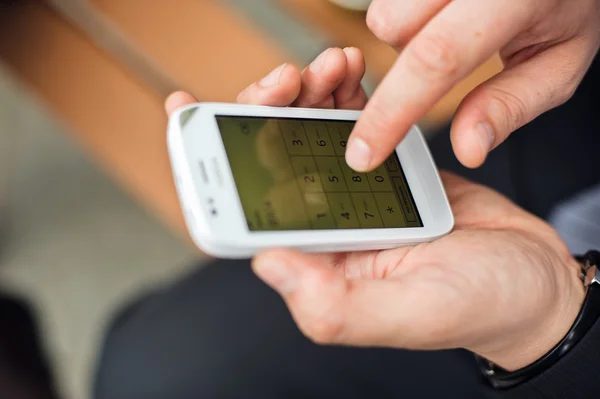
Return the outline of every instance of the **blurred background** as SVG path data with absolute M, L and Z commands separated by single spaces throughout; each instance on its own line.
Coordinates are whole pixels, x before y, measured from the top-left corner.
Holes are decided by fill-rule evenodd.
M 190 244 L 177 202 L 169 168 L 165 143 L 166 118 L 161 105 L 168 92 L 185 89 L 204 101 L 233 101 L 240 90 L 284 61 L 304 65 L 329 46 L 357 46 L 366 54 L 368 70 L 364 83 L 370 92 L 396 59 L 396 51 L 377 41 L 365 27 L 365 12 L 341 8 L 340 3 L 363 11 L 369 1 L 359 0 L 111 0 L 0 0 L 0 293 L 28 303 L 40 333 L 40 343 L 55 380 L 60 399 L 88 399 L 99 344 L 111 318 L 126 303 L 149 288 L 165 285 L 208 260 Z M 420 124 L 429 132 L 448 121 L 465 92 L 497 72 L 501 65 L 495 57 L 454 89 Z M 0 305 L 0 338 L 5 336 L 15 349 L 24 336 L 12 327 L 21 304 Z M 10 373 L 12 365 L 0 359 L 0 373 Z M 0 374 L 0 396 L 7 381 Z

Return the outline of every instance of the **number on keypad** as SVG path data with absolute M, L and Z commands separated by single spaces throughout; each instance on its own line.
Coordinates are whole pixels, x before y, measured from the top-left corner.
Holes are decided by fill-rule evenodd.
M 387 160 L 385 164 L 368 173 L 362 173 L 352 170 L 345 161 L 345 152 L 352 125 L 346 122 L 328 121 L 309 121 L 290 120 L 281 123 L 280 130 L 288 151 L 299 188 L 302 193 L 308 219 L 311 226 L 319 229 L 338 228 L 343 229 L 392 227 L 400 224 L 405 215 L 396 197 L 394 185 L 388 172 L 399 168 L 398 162 Z

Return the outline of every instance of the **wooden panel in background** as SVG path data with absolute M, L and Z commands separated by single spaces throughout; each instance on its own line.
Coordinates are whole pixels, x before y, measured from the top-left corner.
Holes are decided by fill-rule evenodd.
M 235 101 L 238 93 L 249 84 L 263 76 L 278 65 L 294 59 L 291 55 L 284 53 L 268 35 L 219 1 L 199 0 L 179 0 L 172 2 L 161 0 L 129 1 L 116 0 L 91 0 L 92 4 L 107 17 L 111 19 L 119 29 L 170 76 L 177 81 L 186 89 L 205 101 L 219 101 L 230 102 Z
M 0 59 L 7 64 L 69 128 L 73 136 L 118 182 L 177 232 L 185 236 L 183 219 L 178 205 L 168 162 L 165 141 L 166 118 L 162 106 L 162 99 L 150 88 L 144 86 L 60 18 L 51 10 L 39 2 L 23 1 L 0 13 Z

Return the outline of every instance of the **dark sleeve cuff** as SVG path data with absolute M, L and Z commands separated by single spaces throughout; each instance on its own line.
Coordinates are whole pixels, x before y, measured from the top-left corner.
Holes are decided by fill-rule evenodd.
M 515 399 L 596 399 L 600 398 L 600 318 L 582 339 L 568 354 L 552 367 L 534 378 L 514 388 L 506 390 L 496 390 L 487 385 L 486 390 L 486 397 L 490 398 Z

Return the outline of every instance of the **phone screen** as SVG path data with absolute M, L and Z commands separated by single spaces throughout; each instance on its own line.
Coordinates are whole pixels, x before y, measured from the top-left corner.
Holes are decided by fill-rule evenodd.
M 333 120 L 250 117 L 239 116 L 216 116 L 218 125 L 233 174 L 248 226 L 251 231 L 338 229 L 360 229 L 422 227 L 422 222 L 396 153 L 386 160 L 384 164 L 370 173 L 357 173 L 348 167 L 344 157 L 347 140 L 356 122 Z

